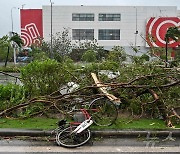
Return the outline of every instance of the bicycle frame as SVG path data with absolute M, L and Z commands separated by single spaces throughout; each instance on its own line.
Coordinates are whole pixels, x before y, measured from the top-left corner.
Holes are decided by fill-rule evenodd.
M 93 124 L 93 120 L 91 120 L 91 116 L 90 115 L 87 111 L 86 109 L 80 109 L 80 110 L 83 114 L 85 118 L 85 119 L 82 123 L 76 122 L 72 122 L 70 123 L 71 127 L 73 125 L 80 125 L 71 133 L 80 133 L 84 130 L 91 126 Z
M 59 128 L 57 133 L 56 134 L 56 140 L 57 144 L 65 147 L 69 147 L 72 148 L 77 147 L 83 145 L 88 142 L 91 137 L 91 133 L 89 129 L 88 128 L 94 123 L 99 125 L 100 126 L 107 126 L 111 125 L 114 120 L 116 120 L 117 116 L 117 110 L 115 105 L 111 102 L 105 102 L 107 101 L 103 99 L 105 98 L 100 98 L 93 101 L 92 101 L 88 109 L 84 108 L 80 109 L 77 109 L 73 108 L 70 113 L 78 113 L 73 115 L 75 119 L 76 117 L 77 121 L 67 123 L 66 120 L 62 120 L 58 122 Z M 82 114 L 82 116 L 77 114 L 79 114 L 79 110 Z M 113 112 L 113 115 L 110 114 L 110 112 Z

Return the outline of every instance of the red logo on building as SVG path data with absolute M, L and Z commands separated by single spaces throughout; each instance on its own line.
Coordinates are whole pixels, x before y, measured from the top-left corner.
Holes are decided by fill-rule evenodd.
M 175 27 L 173 26 L 180 27 L 180 18 L 176 17 L 158 17 L 160 18 L 151 17 L 146 26 L 146 40 L 147 38 L 148 45 L 156 47 L 165 47 L 166 42 L 165 41 L 165 35 L 169 27 Z M 168 42 L 168 47 L 178 47 L 176 46 L 180 45 L 180 42 L 175 42 L 174 40 L 170 40 L 169 44 Z
M 20 13 L 21 17 L 21 37 L 24 43 L 24 46 L 27 47 L 31 46 L 33 44 L 37 45 L 41 44 L 41 40 L 43 37 L 43 33 L 42 16 L 42 9 L 21 9 Z

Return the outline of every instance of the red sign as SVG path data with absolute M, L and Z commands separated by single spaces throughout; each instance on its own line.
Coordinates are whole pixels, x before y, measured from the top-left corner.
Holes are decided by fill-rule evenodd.
M 168 28 L 173 27 L 180 27 L 180 18 L 176 17 L 161 17 L 157 18 L 153 17 L 151 18 L 150 18 L 146 26 L 146 39 L 148 43 L 148 45 L 156 47 L 165 47 L 166 42 L 165 41 L 165 36 L 168 29 Z M 180 45 L 180 42 L 175 42 L 174 40 L 170 40 L 168 44 L 168 47 L 178 47 L 176 46 Z
M 43 37 L 43 33 L 42 16 L 42 9 L 22 9 L 20 10 L 21 22 L 21 37 L 24 43 L 24 46 L 27 47 L 31 46 L 33 44 L 39 45 L 41 42 L 41 38 Z

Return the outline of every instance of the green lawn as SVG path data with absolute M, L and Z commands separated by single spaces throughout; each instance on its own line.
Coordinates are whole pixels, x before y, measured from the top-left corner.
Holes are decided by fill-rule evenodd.
M 116 124 L 112 124 L 114 125 L 108 127 L 108 129 L 118 129 L 116 130 L 121 129 L 142 129 L 140 130 L 152 129 L 156 130 L 161 129 L 169 129 L 166 125 L 164 121 L 163 120 L 153 119 L 141 119 L 137 120 L 127 119 L 117 119 L 115 123 Z M 99 128 L 101 127 L 93 126 L 94 129 L 101 129 L 103 128 Z M 175 128 L 179 128 L 180 130 L 180 123 L 179 125 L 175 125 Z M 103 129 L 107 129 L 107 126 L 106 128 L 104 127 Z
M 15 119 L 11 119 L 1 118 L 0 121 L 0 128 L 13 128 L 32 129 L 41 129 L 45 130 L 52 129 L 56 128 L 56 123 L 58 120 L 59 119 L 41 118 L 32 118 L 23 120 Z M 164 121 L 155 119 L 142 119 L 138 120 L 126 119 L 117 119 L 115 124 L 111 125 L 113 126 L 105 127 L 99 127 L 94 125 L 90 128 L 97 130 L 104 129 L 112 129 L 116 130 L 127 129 L 145 129 L 167 129 L 166 125 L 165 125 Z M 175 127 L 180 129 L 180 124 Z
M 31 118 L 22 120 L 20 119 L 9 119 L 4 118 L 0 119 L 0 128 L 14 128 L 31 129 L 42 129 L 46 130 L 48 129 L 52 129 L 56 128 L 56 123 L 58 120 L 58 119 L 42 118 Z

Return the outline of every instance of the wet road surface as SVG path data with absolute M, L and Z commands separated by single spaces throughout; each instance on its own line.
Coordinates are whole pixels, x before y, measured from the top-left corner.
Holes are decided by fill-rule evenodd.
M 67 154 L 72 153 L 78 154 L 89 153 L 126 153 L 126 154 L 131 153 L 154 153 L 152 154 L 161 153 L 180 153 L 180 138 L 174 138 L 170 137 L 160 138 L 155 137 L 147 138 L 94 138 L 87 144 L 78 148 L 74 148 L 72 149 L 68 148 L 64 148 L 60 146 L 57 146 L 54 139 L 52 138 L 32 138 L 27 137 L 25 138 L 21 137 L 17 138 L 5 138 L 1 137 L 0 144 L 0 153 L 18 153 L 22 154 L 33 153 L 63 153 Z

